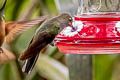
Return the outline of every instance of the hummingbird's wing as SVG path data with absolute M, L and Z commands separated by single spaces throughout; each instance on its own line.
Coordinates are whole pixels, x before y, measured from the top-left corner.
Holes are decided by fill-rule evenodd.
M 30 43 L 27 49 L 28 50 L 25 50 L 23 54 L 20 56 L 19 60 L 23 61 L 24 60 L 32 58 L 34 56 L 35 56 L 40 53 L 41 50 L 45 48 L 43 47 L 47 47 L 45 46 L 47 45 L 53 40 L 55 36 L 54 37 L 49 35 L 51 34 L 45 31 L 43 31 L 38 34 L 40 35 L 34 36 L 33 37 L 33 38 Z
M 19 21 L 13 22 L 8 22 L 5 24 L 6 36 L 6 42 L 10 42 L 14 40 L 16 37 L 17 36 L 24 32 L 25 31 L 29 29 L 35 25 L 40 23 L 44 21 L 47 17 L 46 16 L 42 16 L 36 19 L 28 20 Z

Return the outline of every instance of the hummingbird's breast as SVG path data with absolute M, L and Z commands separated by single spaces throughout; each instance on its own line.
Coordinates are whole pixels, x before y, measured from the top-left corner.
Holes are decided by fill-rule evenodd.
M 1 47 L 5 39 L 5 22 L 1 20 L 0 21 L 0 45 Z

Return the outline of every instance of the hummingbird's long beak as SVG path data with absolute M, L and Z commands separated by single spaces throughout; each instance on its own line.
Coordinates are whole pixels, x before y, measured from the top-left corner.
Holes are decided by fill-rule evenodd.
M 4 17 L 4 10 L 7 0 L 5 0 L 0 10 L 0 19 L 2 20 Z

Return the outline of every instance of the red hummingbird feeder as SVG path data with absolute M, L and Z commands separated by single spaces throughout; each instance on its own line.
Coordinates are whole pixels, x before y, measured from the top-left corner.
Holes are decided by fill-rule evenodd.
M 85 4 L 87 2 L 83 2 L 86 0 L 80 0 L 81 2 L 79 3 L 81 3 L 78 10 L 78 14 L 74 17 L 73 17 L 72 21 L 72 25 L 69 26 L 65 28 L 62 32 L 58 34 L 54 41 L 56 45 L 59 49 L 60 51 L 65 53 L 80 54 L 107 54 L 120 53 L 120 14 L 119 9 L 118 9 L 114 7 L 113 8 L 111 7 L 110 9 L 110 6 L 113 6 L 111 2 L 111 5 L 106 5 L 106 8 L 103 3 L 106 0 L 99 0 L 98 2 L 94 2 L 94 4 L 91 3 L 91 5 Z M 104 8 L 106 9 L 103 9 Z

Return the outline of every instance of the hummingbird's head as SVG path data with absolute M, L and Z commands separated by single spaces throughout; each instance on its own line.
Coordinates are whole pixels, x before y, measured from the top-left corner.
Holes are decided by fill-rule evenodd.
M 71 21 L 71 16 L 68 14 L 61 14 L 60 16 L 59 14 L 58 21 L 60 24 L 60 28 L 62 29 L 68 26 L 71 26 L 69 24 Z
M 4 20 L 4 10 L 7 0 L 5 0 L 0 10 L 0 20 Z

